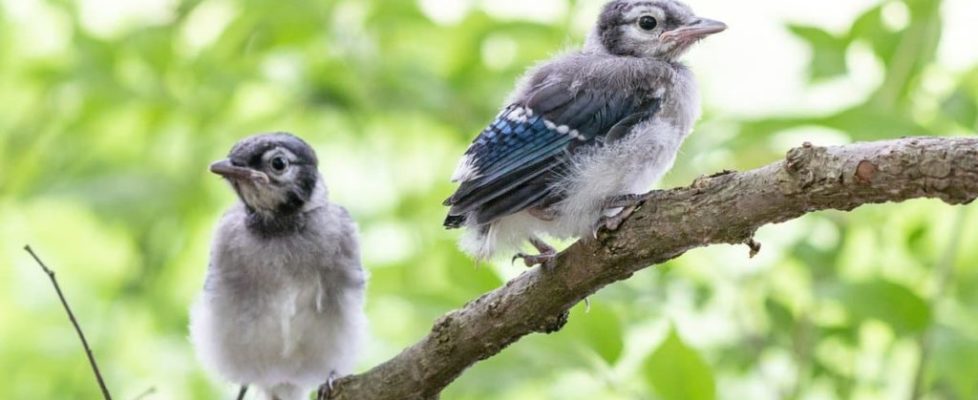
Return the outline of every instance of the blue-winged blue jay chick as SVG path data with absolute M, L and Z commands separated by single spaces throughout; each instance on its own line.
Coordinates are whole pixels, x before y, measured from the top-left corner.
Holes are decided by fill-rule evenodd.
M 451 207 L 444 225 L 449 228 L 466 227 L 461 248 L 482 260 L 500 251 L 514 251 L 528 240 L 541 254 L 532 256 L 517 254 L 529 265 L 550 264 L 556 251 L 539 238 L 539 234 L 562 238 L 593 236 L 600 225 L 614 230 L 653 185 L 671 166 L 683 141 L 700 115 L 700 101 L 695 78 L 679 59 L 695 42 L 727 28 L 723 23 L 696 16 L 688 6 L 675 0 L 615 0 L 605 6 L 583 49 L 556 57 L 529 70 L 496 119 L 475 139 L 462 158 L 452 180 L 461 186 L 444 204 Z
M 357 227 L 345 209 L 329 201 L 327 188 L 318 170 L 316 153 L 306 142 L 289 134 L 277 133 L 252 136 L 242 140 L 233 147 L 227 159 L 215 162 L 209 167 L 212 172 L 226 178 L 240 199 L 220 220 L 213 239 L 209 265 L 203 290 L 191 310 L 190 334 L 198 357 L 205 367 L 233 383 L 256 386 L 270 399 L 285 400 L 306 399 L 312 389 L 324 382 L 320 395 L 331 387 L 333 378 L 350 372 L 365 332 L 366 320 L 363 309 L 365 274 L 361 266 Z

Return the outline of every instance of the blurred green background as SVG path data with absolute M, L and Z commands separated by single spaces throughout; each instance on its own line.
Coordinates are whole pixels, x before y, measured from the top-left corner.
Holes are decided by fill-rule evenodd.
M 211 230 L 219 214 L 235 200 L 224 183 L 205 169 L 238 139 L 254 132 L 285 130 L 301 135 L 316 147 L 335 200 L 349 208 L 361 226 L 370 281 L 368 303 L 372 337 L 361 370 L 385 360 L 426 333 L 434 319 L 523 271 L 505 262 L 479 268 L 454 247 L 458 232 L 443 231 L 441 200 L 454 189 L 447 180 L 465 146 L 494 115 L 517 77 L 531 64 L 581 42 L 602 0 L 365 0 L 284 2 L 251 0 L 0 0 L 0 370 L 2 399 L 98 399 L 98 391 L 79 344 L 45 276 L 20 248 L 29 242 L 58 273 L 117 399 L 132 399 L 150 387 L 156 390 L 145 399 L 230 398 L 235 389 L 210 378 L 196 363 L 187 338 L 187 309 L 203 280 Z M 551 336 L 533 335 L 470 370 L 444 392 L 445 399 L 900 399 L 974 399 L 978 397 L 978 217 L 976 206 L 953 208 L 933 200 L 867 207 L 851 213 L 823 212 L 758 232 L 765 249 L 753 260 L 745 247 L 717 246 L 697 251 L 593 295 L 590 313 L 576 306 L 566 329 Z M 973 0 L 743 0 L 690 0 L 698 13 L 727 22 L 731 29 L 698 45 L 687 58 L 702 82 L 705 116 L 662 186 L 685 185 L 697 176 L 725 169 L 749 169 L 781 159 L 788 148 L 803 143 L 836 144 L 913 135 L 971 135 L 978 124 L 978 3 Z

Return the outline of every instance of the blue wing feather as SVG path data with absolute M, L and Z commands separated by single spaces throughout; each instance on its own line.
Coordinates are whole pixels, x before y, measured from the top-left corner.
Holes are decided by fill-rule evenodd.
M 621 137 L 637 123 L 652 116 L 658 109 L 658 99 L 643 101 L 625 93 L 599 90 L 573 91 L 566 82 L 553 82 L 535 88 L 524 101 L 510 105 L 475 139 L 466 153 L 477 175 L 461 183 L 458 189 L 444 204 L 452 206 L 445 224 L 448 228 L 460 226 L 464 219 L 458 217 L 474 211 L 476 222 L 481 224 L 544 203 L 552 202 L 557 193 L 552 193 L 551 184 L 560 174 L 570 156 L 580 147 L 598 145 Z

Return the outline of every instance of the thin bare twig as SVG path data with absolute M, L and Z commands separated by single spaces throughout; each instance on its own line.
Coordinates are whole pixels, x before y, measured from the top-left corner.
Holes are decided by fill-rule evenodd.
M 48 276 L 52 283 L 63 306 L 81 341 L 90 364 L 96 377 L 104 399 L 111 400 L 111 396 L 102 376 L 92 351 L 75 316 L 71 310 L 69 305 L 55 277 L 55 272 L 47 267 L 44 263 L 35 253 L 28 244 L 23 249 L 28 252 Z
M 141 400 L 151 395 L 156 393 L 156 389 L 157 390 L 155 386 L 152 386 L 146 390 L 139 395 L 134 398 L 134 400 Z
M 237 396 L 237 400 L 244 400 L 246 394 L 248 390 L 248 385 L 242 385 Z

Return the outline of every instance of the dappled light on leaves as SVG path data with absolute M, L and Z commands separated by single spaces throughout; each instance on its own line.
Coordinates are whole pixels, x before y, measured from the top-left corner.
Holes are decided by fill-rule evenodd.
M 535 62 L 582 41 L 601 1 L 550 1 L 519 8 L 520 2 L 460 2 L 466 5 L 441 9 L 446 1 L 334 0 L 279 3 L 231 0 L 153 1 L 145 8 L 130 4 L 109 16 L 119 1 L 0 1 L 0 231 L 0 368 L 7 373 L 0 398 L 98 398 L 76 339 L 46 281 L 20 248 L 29 241 L 57 270 L 115 398 L 130 399 L 155 386 L 148 399 L 230 398 L 235 389 L 218 384 L 197 365 L 187 339 L 187 309 L 204 276 L 211 229 L 234 195 L 206 169 L 238 139 L 254 132 L 285 130 L 304 136 L 316 149 L 334 201 L 349 207 L 365 237 L 365 267 L 372 274 L 366 298 L 372 333 L 360 371 L 380 363 L 427 334 L 436 318 L 525 272 L 507 262 L 477 264 L 456 249 L 456 234 L 440 228 L 455 158 L 495 114 L 517 77 Z M 934 200 L 864 207 L 851 213 L 825 212 L 759 230 L 755 238 L 764 248 L 753 260 L 744 246 L 702 248 L 592 295 L 590 312 L 575 306 L 564 329 L 553 335 L 532 335 L 470 369 L 444 391 L 445 399 L 844 398 L 907 398 L 915 391 L 929 398 L 974 398 L 978 334 L 978 214 L 972 205 L 956 210 Z M 687 185 L 699 176 L 726 169 L 746 170 L 783 159 L 787 150 L 807 141 L 822 145 L 919 135 L 968 136 L 978 130 L 978 67 L 974 63 L 974 24 L 961 25 L 942 8 L 969 9 L 966 1 L 899 0 L 840 7 L 832 21 L 786 18 L 782 8 L 830 7 L 835 5 L 760 0 L 731 6 L 691 0 L 696 9 L 730 22 L 732 31 L 691 55 L 690 66 L 703 78 L 704 115 L 661 187 Z M 757 64 L 805 66 L 784 81 L 744 80 Z

